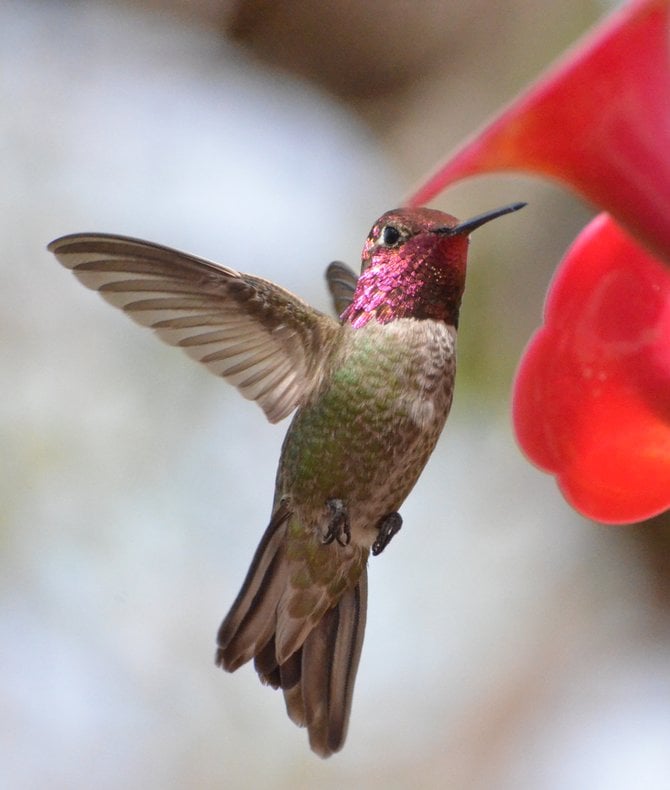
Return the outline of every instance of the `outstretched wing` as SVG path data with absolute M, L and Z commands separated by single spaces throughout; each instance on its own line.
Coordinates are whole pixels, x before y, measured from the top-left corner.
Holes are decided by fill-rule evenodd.
M 162 340 L 183 350 L 237 387 L 244 397 L 258 402 L 271 422 L 277 422 L 291 413 L 314 385 L 319 374 L 318 358 L 337 333 L 338 324 L 289 292 L 260 277 L 254 277 L 160 245 L 121 236 L 102 234 L 73 234 L 52 241 L 47 247 L 85 286 L 98 291 L 105 300 L 126 312 L 136 323 L 153 328 Z
M 326 278 L 329 290 L 331 294 L 337 314 L 341 315 L 352 302 L 358 279 L 357 275 L 346 264 L 336 261 L 328 265 L 326 272 Z

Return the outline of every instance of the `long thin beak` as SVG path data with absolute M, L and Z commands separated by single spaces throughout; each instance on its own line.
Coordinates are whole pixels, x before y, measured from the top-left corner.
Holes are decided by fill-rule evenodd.
M 483 213 L 468 220 L 464 221 L 453 227 L 438 228 L 433 232 L 449 236 L 462 235 L 468 235 L 473 231 L 489 221 L 510 213 L 517 211 L 527 205 L 525 202 L 517 202 Z

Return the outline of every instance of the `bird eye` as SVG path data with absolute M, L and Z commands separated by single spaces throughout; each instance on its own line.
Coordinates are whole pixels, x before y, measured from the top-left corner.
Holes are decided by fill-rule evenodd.
M 392 225 L 386 225 L 381 232 L 381 242 L 386 246 L 392 247 L 398 243 L 402 236 L 400 230 L 396 227 Z

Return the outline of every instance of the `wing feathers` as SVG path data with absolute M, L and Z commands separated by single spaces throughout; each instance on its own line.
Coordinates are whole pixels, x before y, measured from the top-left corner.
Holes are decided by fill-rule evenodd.
M 328 266 L 326 272 L 326 278 L 336 312 L 338 316 L 342 314 L 352 301 L 356 287 L 358 278 L 356 274 L 345 264 L 336 260 Z
M 184 350 L 188 355 L 206 365 L 215 375 L 225 377 L 248 399 L 256 400 L 273 423 L 292 412 L 316 384 L 321 370 L 319 361 L 337 333 L 337 324 L 285 290 L 269 282 L 166 247 L 130 238 L 100 234 L 76 234 L 58 239 L 49 245 L 49 250 L 87 287 L 98 291 L 105 300 L 124 311 L 138 324 L 153 328 L 161 339 Z

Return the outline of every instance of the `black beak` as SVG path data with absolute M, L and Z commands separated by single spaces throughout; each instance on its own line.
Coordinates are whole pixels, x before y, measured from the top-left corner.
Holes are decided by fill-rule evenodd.
M 464 221 L 453 227 L 438 228 L 432 232 L 450 236 L 463 235 L 468 235 L 473 231 L 489 221 L 510 213 L 517 211 L 527 205 L 525 202 L 516 202 L 503 207 L 486 212 Z

